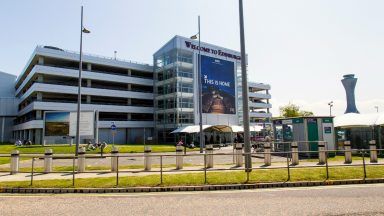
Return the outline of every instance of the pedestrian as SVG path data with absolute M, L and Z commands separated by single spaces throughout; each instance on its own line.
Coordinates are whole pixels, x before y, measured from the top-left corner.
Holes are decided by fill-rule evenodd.
M 176 146 L 183 146 L 184 144 L 182 140 L 183 139 L 180 139 Z

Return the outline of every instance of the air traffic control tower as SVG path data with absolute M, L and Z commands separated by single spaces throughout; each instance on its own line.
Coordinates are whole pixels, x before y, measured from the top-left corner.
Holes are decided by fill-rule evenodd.
M 347 107 L 345 113 L 359 113 L 359 112 L 356 107 L 355 100 L 355 93 L 354 93 L 357 80 L 357 78 L 353 77 L 356 75 L 352 74 L 348 74 L 343 76 L 345 78 L 341 80 L 346 92 L 347 103 Z

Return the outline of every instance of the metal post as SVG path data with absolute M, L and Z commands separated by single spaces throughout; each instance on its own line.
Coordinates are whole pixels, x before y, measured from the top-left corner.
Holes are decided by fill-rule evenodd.
M 96 123 L 95 128 L 96 126 L 95 135 L 95 143 L 99 143 L 99 126 L 98 128 L 99 122 L 99 112 L 100 111 L 96 110 Z
M 163 184 L 163 165 L 162 154 L 160 157 L 160 176 L 161 184 Z
M 30 184 L 32 187 L 33 183 L 34 169 L 34 163 L 35 159 L 33 156 L 32 161 L 31 176 L 31 180 Z
M 82 43 L 83 25 L 83 6 L 81 6 L 81 17 L 80 42 L 80 51 L 79 68 L 78 87 L 78 94 L 77 111 L 76 138 L 76 156 L 78 156 L 78 152 L 80 141 L 80 121 L 81 103 L 81 95 L 82 77 Z
M 204 155 L 204 184 L 208 183 L 207 182 L 207 175 L 206 170 L 207 172 L 206 161 L 206 152 Z
M 330 179 L 329 178 L 329 174 L 328 159 L 328 149 L 324 150 L 326 151 L 325 166 L 326 164 L 326 180 Z
M 202 118 L 202 94 L 201 67 L 201 41 L 200 22 L 200 16 L 198 16 L 198 33 L 199 37 L 197 38 L 199 39 L 198 46 L 199 46 L 198 53 L 198 89 L 199 93 L 198 97 L 199 105 L 199 125 L 200 143 L 200 153 L 203 153 L 203 150 L 205 147 L 203 131 Z
M 120 185 L 119 184 L 119 156 L 117 156 L 116 167 L 117 165 L 116 170 L 116 186 Z
M 287 167 L 288 177 L 287 181 L 290 181 L 290 173 L 289 160 L 289 154 L 288 152 L 286 156 L 287 160 Z
M 75 157 L 73 157 L 73 163 L 72 178 L 72 186 L 75 186 Z
M 366 151 L 362 150 L 362 154 L 363 164 L 364 176 L 363 180 L 367 179 L 366 178 L 366 169 L 365 156 L 365 152 Z
M 239 0 L 239 10 L 240 28 L 240 32 L 241 54 L 241 58 L 242 80 L 242 86 L 243 108 L 243 114 L 244 136 L 244 143 L 245 163 L 245 167 L 247 172 L 251 172 L 252 170 L 251 153 L 249 124 L 249 118 L 248 95 L 248 91 L 247 74 L 246 61 L 245 42 L 244 29 L 243 6 L 243 1 Z

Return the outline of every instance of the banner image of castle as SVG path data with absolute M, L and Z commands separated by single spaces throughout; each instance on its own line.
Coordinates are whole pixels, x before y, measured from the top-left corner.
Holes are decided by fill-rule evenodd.
M 207 56 L 201 55 L 201 65 L 202 99 L 202 107 L 203 113 L 216 114 L 236 114 L 236 108 L 235 85 L 235 75 L 234 64 L 233 62 L 211 57 Z

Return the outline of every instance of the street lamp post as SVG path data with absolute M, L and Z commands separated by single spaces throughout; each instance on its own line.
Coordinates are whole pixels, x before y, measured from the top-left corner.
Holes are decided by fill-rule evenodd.
M 332 113 L 333 101 L 329 102 L 328 104 L 330 111 L 330 116 L 332 116 Z
M 81 96 L 82 76 L 82 37 L 83 33 L 90 33 L 90 31 L 83 27 L 83 6 L 81 6 L 81 24 L 80 43 L 80 48 L 79 67 L 78 87 L 78 93 L 77 112 L 77 118 L 76 137 L 76 148 L 75 152 L 77 157 L 80 143 L 80 123 L 81 103 Z
M 198 48 L 199 46 L 198 53 L 198 88 L 199 94 L 198 92 L 199 111 L 199 132 L 200 136 L 199 138 L 200 148 L 200 153 L 203 153 L 205 146 L 203 134 L 202 115 L 202 92 L 201 73 L 201 54 L 200 56 L 201 48 L 201 40 L 200 21 L 200 16 L 198 16 L 198 33 L 190 37 L 192 39 L 197 39 L 197 34 L 198 36 Z
M 250 139 L 249 117 L 248 96 L 247 70 L 246 65 L 245 39 L 244 33 L 244 29 L 243 6 L 243 1 L 239 0 L 239 10 L 240 32 L 241 54 L 241 59 L 242 81 L 242 86 L 243 108 L 243 114 L 244 136 L 244 146 L 245 160 L 245 164 L 246 172 L 251 172 L 252 170 L 251 152 Z

